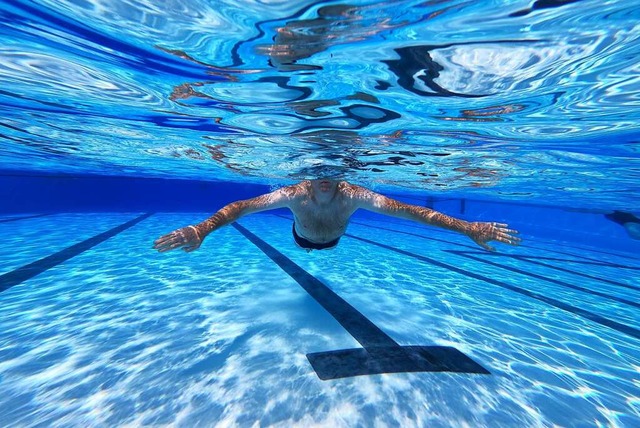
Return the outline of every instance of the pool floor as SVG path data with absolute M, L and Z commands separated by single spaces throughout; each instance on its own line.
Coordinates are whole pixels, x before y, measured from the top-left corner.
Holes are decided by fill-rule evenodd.
M 207 213 L 49 214 L 34 213 L 0 217 L 4 245 L 0 249 L 0 426 L 389 426 L 640 426 L 640 255 L 525 236 L 521 247 L 499 246 L 497 253 L 487 253 L 464 236 L 395 219 L 355 217 L 337 249 L 307 253 L 293 244 L 290 214 L 262 214 L 248 217 L 209 236 L 199 251 L 159 253 L 152 249 L 153 240 L 171 230 L 206 219 Z M 403 349 L 450 350 L 423 356 L 427 363 L 417 368 L 403 360 Z M 465 358 L 487 371 L 469 373 Z

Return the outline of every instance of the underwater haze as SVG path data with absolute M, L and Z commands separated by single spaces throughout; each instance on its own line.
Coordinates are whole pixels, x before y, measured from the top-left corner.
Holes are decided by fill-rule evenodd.
M 638 155 L 640 12 L 638 0 L 386 1 L 221 1 L 27 0 L 0 2 L 0 169 L 24 173 L 85 174 L 225 181 L 277 185 L 315 176 L 321 166 L 335 167 L 346 179 L 380 189 L 439 192 L 594 209 L 636 211 L 640 195 L 640 163 Z

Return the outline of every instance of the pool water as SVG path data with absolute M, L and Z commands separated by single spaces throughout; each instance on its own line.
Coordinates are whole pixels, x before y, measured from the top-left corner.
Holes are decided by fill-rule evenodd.
M 207 217 L 208 213 L 55 214 L 29 218 L 5 217 L 0 227 L 6 240 L 0 259 L 3 286 L 27 267 L 22 279 L 1 293 L 0 349 L 0 425 L 5 426 L 165 426 L 316 426 L 634 426 L 639 420 L 638 380 L 640 327 L 638 308 L 640 258 L 634 254 L 526 237 L 522 247 L 501 247 L 498 253 L 485 252 L 464 236 L 399 220 L 357 215 L 336 249 L 307 253 L 293 245 L 290 214 L 277 212 L 246 217 L 237 223 L 331 290 L 401 346 L 452 346 L 488 370 L 490 374 L 431 372 L 373 374 L 321 380 L 306 355 L 361 347 L 357 340 L 302 285 L 232 225 L 215 232 L 196 253 L 150 251 L 152 238 L 173 225 L 189 224 Z
M 0 427 L 311 427 L 640 427 L 640 78 L 640 9 L 636 0 L 215 0 L 0 0 Z M 329 175 L 396 199 L 467 221 L 503 222 L 522 233 L 521 246 L 495 244 L 497 251 L 489 253 L 461 234 L 359 210 L 335 249 L 307 253 L 294 245 L 291 212 L 279 209 L 248 216 L 211 234 L 198 251 L 157 253 L 153 240 L 178 228 L 204 220 L 229 203 L 254 197 L 303 181 Z

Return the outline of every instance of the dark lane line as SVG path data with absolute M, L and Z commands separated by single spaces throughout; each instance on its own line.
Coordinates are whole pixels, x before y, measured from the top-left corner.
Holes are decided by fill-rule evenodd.
M 610 256 L 623 258 L 628 259 L 635 261 L 640 261 L 640 258 L 632 256 L 628 252 L 626 253 L 619 252 L 613 253 L 608 251 L 604 251 L 593 247 L 586 247 L 573 245 L 569 245 L 568 247 L 580 251 L 587 251 L 595 253 L 605 254 Z M 548 250 L 542 247 L 530 246 L 528 248 L 541 249 L 547 251 L 551 251 L 560 254 L 570 255 L 576 257 L 584 258 L 589 260 L 598 261 L 598 259 L 590 258 L 584 256 L 571 253 L 564 252 L 556 250 Z M 562 245 L 562 241 L 557 241 L 550 239 L 544 238 L 540 238 L 540 241 L 545 241 L 555 246 Z
M 488 370 L 454 347 L 446 346 L 401 346 L 361 313 L 324 284 L 266 242 L 236 222 L 231 224 L 235 228 L 293 279 L 345 329 L 363 348 L 344 349 L 306 354 L 307 358 L 320 379 L 326 380 L 365 375 L 408 372 L 445 372 L 491 374 Z
M 232 223 L 233 227 L 255 245 L 291 277 L 344 327 L 363 347 L 382 346 L 399 346 L 393 339 L 381 330 L 356 309 L 321 282 L 274 248 L 237 223 Z
M 640 308 L 640 303 L 631 301 L 604 293 L 582 287 L 562 281 L 552 278 L 548 278 L 544 276 L 509 266 L 507 266 L 484 259 L 470 255 L 465 252 L 449 250 L 444 251 L 473 260 L 477 262 L 484 263 L 499 268 L 548 282 L 564 287 L 573 289 L 608 299 L 631 306 L 638 308 Z
M 506 257 L 511 258 L 528 263 L 548 268 L 567 273 L 602 282 L 636 291 L 640 291 L 640 287 L 609 279 L 595 276 L 561 267 L 538 261 L 538 258 L 534 256 L 524 256 L 507 254 L 489 253 L 480 253 L 476 251 L 472 252 L 449 250 L 443 250 L 445 251 L 455 253 L 459 255 L 469 254 L 473 254 L 491 257 Z M 602 267 L 611 267 L 606 265 Z M 598 264 L 594 264 L 595 266 L 599 266 Z
M 349 234 L 345 234 L 345 236 L 383 248 L 387 249 L 406 256 L 446 269 L 471 278 L 483 281 L 540 301 L 555 307 L 572 313 L 635 338 L 640 339 L 640 330 L 635 328 L 601 316 L 589 311 L 573 306 L 552 298 L 500 281 L 447 264 L 431 258 L 419 255 L 383 244 L 353 235 Z
M 587 261 L 563 258 L 552 257 L 536 256 L 505 254 L 507 256 L 517 258 L 523 258 L 539 260 L 554 262 L 567 263 L 579 264 L 593 266 L 597 266 L 611 268 L 621 269 L 636 270 L 640 270 L 640 267 L 622 265 L 604 261 L 598 261 L 594 259 L 593 261 Z
M 21 217 L 17 217 L 4 219 L 0 219 L 0 223 L 10 222 L 15 221 L 27 219 L 37 218 L 51 215 L 53 214 L 39 214 L 37 215 L 25 216 Z
M 546 267 L 595 280 L 622 287 L 637 290 L 637 287 L 621 282 L 604 278 L 592 276 L 588 274 L 583 273 L 567 269 L 544 263 L 532 260 L 536 256 L 525 256 L 508 254 L 492 253 L 487 252 L 486 255 L 490 257 L 507 257 Z M 446 243 L 452 245 L 473 250 L 477 250 L 477 247 L 425 236 L 412 233 L 362 224 L 353 222 L 353 223 L 368 227 L 416 237 L 433 241 Z M 618 267 L 614 266 L 603 265 L 601 261 L 597 266 L 610 267 Z M 584 262 L 574 261 L 577 263 L 586 263 Z M 630 267 L 632 269 L 636 268 Z
M 121 225 L 86 240 L 78 243 L 51 255 L 26 265 L 0 276 L 0 292 L 7 290 L 68 260 L 82 253 L 116 235 L 144 220 L 154 214 L 152 213 L 146 213 Z
M 520 247 L 534 249 L 539 249 L 543 251 L 552 252 L 566 255 L 587 260 L 601 266 L 618 268 L 633 269 L 640 270 L 640 267 L 624 265 L 600 260 L 578 255 L 532 246 L 524 245 L 520 245 Z M 472 249 L 476 249 L 479 247 L 462 244 L 455 242 L 423 235 L 392 229 L 376 226 L 358 222 L 351 222 L 351 223 L 371 228 L 390 231 L 393 232 L 422 238 L 467 248 Z M 585 264 L 585 262 L 581 262 L 577 260 L 573 261 L 569 260 L 570 262 L 577 263 L 581 263 Z M 534 256 L 518 256 L 521 257 L 536 257 Z M 461 235 L 456 233 L 456 235 L 461 236 Z M 614 254 L 607 253 L 607 254 L 614 255 Z
M 640 261 L 640 258 L 635 257 L 628 253 L 606 251 L 593 247 L 586 247 L 566 241 L 560 241 L 547 238 L 536 237 L 532 235 L 531 236 L 535 239 L 527 240 L 527 244 L 521 244 L 520 246 L 524 248 L 549 252 L 574 257 L 594 262 L 605 263 L 609 263 L 615 267 L 633 268 L 631 267 L 611 262 L 602 262 L 601 260 L 581 254 L 577 254 L 569 252 L 552 249 L 543 246 L 533 245 L 529 241 L 538 242 L 543 245 L 546 243 L 554 246 L 555 247 L 560 246 L 578 251 L 588 251 L 593 253 L 597 253 L 609 255 L 609 256 L 622 258 L 634 261 Z M 449 233 L 455 235 L 458 233 L 454 232 L 441 230 L 440 233 Z M 395 222 L 393 223 L 401 225 L 399 224 L 401 223 Z M 635 269 L 640 269 L 640 267 L 635 267 Z

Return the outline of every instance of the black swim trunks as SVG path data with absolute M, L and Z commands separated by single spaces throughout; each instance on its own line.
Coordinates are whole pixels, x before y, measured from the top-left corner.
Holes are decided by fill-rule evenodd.
M 295 224 L 294 222 L 292 230 L 295 242 L 301 247 L 307 249 L 312 249 L 319 250 L 332 248 L 336 246 L 339 242 L 340 238 L 334 240 L 326 243 L 315 243 L 308 240 L 298 235 L 295 228 Z

